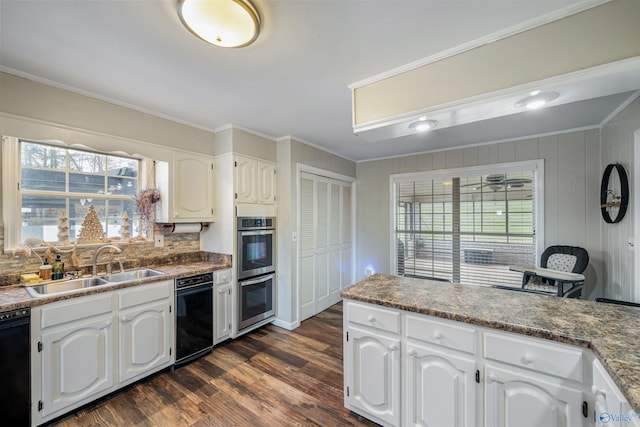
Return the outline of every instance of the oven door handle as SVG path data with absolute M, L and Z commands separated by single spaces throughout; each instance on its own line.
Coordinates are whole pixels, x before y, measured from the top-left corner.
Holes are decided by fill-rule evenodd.
M 241 287 L 253 285 L 259 283 L 265 282 L 266 280 L 273 279 L 274 275 L 270 274 L 271 275 L 263 276 L 261 277 L 256 279 L 245 281 L 243 281 L 239 282 L 241 286 Z
M 211 282 L 207 282 L 205 283 L 200 283 L 178 288 L 176 288 L 176 292 L 185 291 L 183 290 L 188 290 L 200 287 L 207 288 L 213 288 L 213 283 Z

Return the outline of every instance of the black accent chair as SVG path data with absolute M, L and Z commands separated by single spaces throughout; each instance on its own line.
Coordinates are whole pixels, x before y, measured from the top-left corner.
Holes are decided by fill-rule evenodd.
M 582 274 L 588 266 L 589 260 L 588 252 L 584 248 L 572 246 L 561 245 L 549 246 L 542 254 L 540 267 L 559 271 Z M 522 282 L 522 288 L 517 290 L 526 292 L 553 295 L 561 297 L 580 298 L 584 281 L 578 282 L 565 282 L 542 277 L 530 272 L 524 272 Z

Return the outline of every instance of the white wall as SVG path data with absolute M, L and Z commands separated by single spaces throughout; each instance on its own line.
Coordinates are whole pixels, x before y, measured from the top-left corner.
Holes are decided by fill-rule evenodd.
M 629 208 L 623 220 L 615 224 L 603 224 L 603 242 L 604 266 L 603 295 L 609 298 L 625 300 L 634 300 L 633 287 L 635 280 L 634 253 L 628 249 L 628 238 L 634 236 L 634 216 L 638 201 L 634 200 L 633 193 L 633 179 L 636 167 L 633 162 L 634 154 L 633 135 L 636 130 L 640 129 L 640 98 L 638 98 L 602 128 L 602 158 L 599 170 L 600 175 L 609 163 L 619 163 L 623 165 L 628 175 L 631 194 Z M 637 244 L 635 249 L 640 251 Z M 636 300 L 639 295 L 635 295 Z
M 598 130 L 588 130 L 529 139 L 491 144 L 452 150 L 357 163 L 357 244 L 356 280 L 364 278 L 366 268 L 372 267 L 376 272 L 389 273 L 390 265 L 390 174 L 446 169 L 538 159 L 545 159 L 545 202 L 545 217 L 544 245 L 563 244 L 581 246 L 587 249 L 592 260 L 586 274 L 588 286 L 583 295 L 592 299 L 599 295 L 604 278 L 601 230 L 602 222 L 599 215 L 599 181 L 600 147 Z

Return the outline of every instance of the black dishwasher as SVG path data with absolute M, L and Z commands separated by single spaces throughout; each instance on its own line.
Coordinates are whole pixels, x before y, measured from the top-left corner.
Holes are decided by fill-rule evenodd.
M 0 412 L 3 424 L 13 426 L 30 426 L 30 310 L 26 308 L 0 313 L 0 377 L 2 385 L 0 389 Z
M 205 273 L 198 275 L 176 279 L 176 367 L 185 364 L 209 352 L 213 347 L 213 273 Z

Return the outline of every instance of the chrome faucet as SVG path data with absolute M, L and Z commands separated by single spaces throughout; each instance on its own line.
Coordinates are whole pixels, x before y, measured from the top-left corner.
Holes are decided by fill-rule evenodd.
M 96 276 L 97 274 L 97 259 L 100 253 L 104 250 L 108 249 L 113 250 L 117 253 L 121 253 L 122 251 L 121 249 L 116 246 L 112 245 L 106 245 L 99 247 L 96 251 L 92 259 L 92 276 Z

